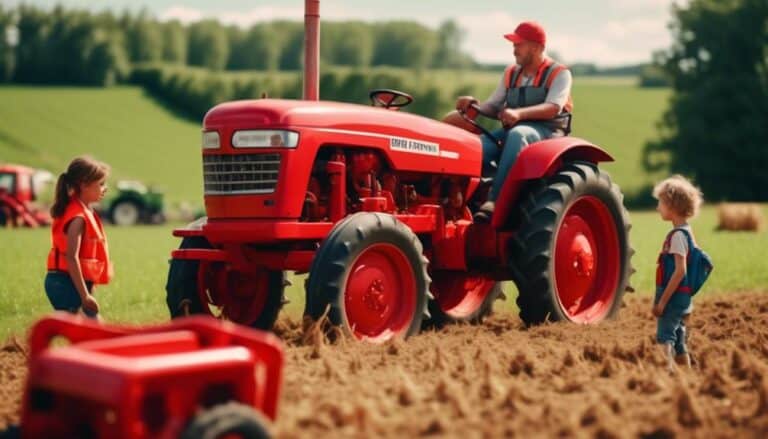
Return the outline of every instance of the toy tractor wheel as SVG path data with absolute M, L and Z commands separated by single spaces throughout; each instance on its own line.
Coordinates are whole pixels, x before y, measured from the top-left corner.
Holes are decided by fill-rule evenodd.
M 226 404 L 217 405 L 202 412 L 193 418 L 181 435 L 179 439 L 213 439 L 224 438 L 267 439 L 271 436 L 266 426 L 267 424 L 263 417 L 251 407 L 243 404 L 231 402 Z
M 421 327 L 422 318 L 426 311 L 430 279 L 426 271 L 428 261 L 422 254 L 422 246 L 417 236 L 405 225 L 392 216 L 378 213 L 357 213 L 338 223 L 316 253 L 307 283 L 305 314 L 317 322 L 327 311 L 329 321 L 357 339 L 378 343 L 394 338 L 402 338 L 418 333 Z
M 562 320 L 580 323 L 596 323 L 613 316 L 618 312 L 632 272 L 631 257 L 634 252 L 629 243 L 630 218 L 622 203 L 623 197 L 617 185 L 613 184 L 608 175 L 591 163 L 578 162 L 567 165 L 534 192 L 522 205 L 520 214 L 521 226 L 511 245 L 519 293 L 517 300 L 521 319 L 527 324 L 536 324 L 548 320 Z
M 259 272 L 252 275 L 242 275 L 234 273 L 228 278 L 226 294 L 217 294 L 218 312 L 211 308 L 208 291 L 200 291 L 201 280 L 210 280 L 217 272 L 214 265 L 192 260 L 182 260 L 172 259 L 170 266 L 166 287 L 167 296 L 166 301 L 172 318 L 182 317 L 189 314 L 209 314 L 261 329 L 268 330 L 272 328 L 282 307 L 284 286 L 285 282 L 283 272 L 279 271 Z M 187 237 L 182 240 L 179 249 L 208 249 L 213 248 L 204 237 Z M 200 297 L 207 297 L 204 302 Z
M 430 326 L 441 327 L 446 324 L 462 322 L 469 323 L 481 323 L 483 318 L 491 314 L 494 301 L 505 297 L 500 283 L 482 276 L 474 276 L 459 272 L 436 272 L 432 277 L 431 290 L 435 299 L 429 301 L 428 307 L 430 316 L 424 323 L 424 327 Z
M 138 224 L 141 218 L 141 207 L 134 201 L 124 199 L 116 201 L 111 207 L 109 215 L 113 224 L 120 226 L 130 226 Z

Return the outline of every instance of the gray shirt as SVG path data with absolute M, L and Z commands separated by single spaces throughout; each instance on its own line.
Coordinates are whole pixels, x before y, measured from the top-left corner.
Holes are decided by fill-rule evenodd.
M 565 69 L 558 74 L 553 81 L 547 93 L 545 102 L 557 105 L 560 113 L 562 113 L 571 91 L 573 79 L 570 70 Z M 480 104 L 482 113 L 490 115 L 495 115 L 505 108 L 507 89 L 507 85 L 504 80 L 504 76 L 502 76 L 496 89 L 486 101 Z M 521 74 L 520 86 L 529 86 L 533 84 L 534 77 Z M 518 70 L 522 66 L 517 66 Z

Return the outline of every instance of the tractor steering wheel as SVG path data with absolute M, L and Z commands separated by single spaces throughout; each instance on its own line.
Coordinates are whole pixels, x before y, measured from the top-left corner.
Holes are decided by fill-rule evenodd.
M 472 118 L 468 115 L 466 111 L 461 110 L 457 110 L 460 116 L 466 121 L 479 130 L 496 144 L 498 148 L 503 148 L 504 144 L 504 140 L 495 136 L 487 129 L 478 123 Z M 475 103 L 473 103 L 469 106 L 477 112 L 477 114 L 482 115 L 485 117 L 492 118 L 481 112 L 480 107 Z
M 401 108 L 407 106 L 414 100 L 412 96 L 401 91 L 390 89 L 374 89 L 369 94 L 373 106 L 382 107 L 386 109 L 393 108 Z

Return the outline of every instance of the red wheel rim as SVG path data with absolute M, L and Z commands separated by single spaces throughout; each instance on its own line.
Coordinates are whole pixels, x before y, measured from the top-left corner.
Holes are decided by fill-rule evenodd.
M 221 318 L 245 325 L 251 325 L 256 322 L 264 310 L 269 292 L 269 272 L 265 270 L 258 270 L 253 273 L 247 273 L 228 269 L 224 264 L 201 261 L 198 276 L 198 294 L 204 311 L 217 318 Z
M 618 235 L 615 223 L 609 210 L 601 200 L 593 196 L 584 196 L 575 200 L 567 210 L 557 231 L 554 259 L 555 269 L 555 289 L 560 306 L 569 320 L 579 323 L 594 323 L 605 319 L 613 304 L 619 279 L 620 255 Z
M 349 329 L 356 338 L 374 342 L 382 342 L 392 338 L 405 335 L 413 319 L 416 309 L 416 279 L 411 265 L 404 253 L 396 246 L 389 244 L 375 244 L 360 252 L 348 273 L 344 294 L 344 312 Z
M 431 289 L 441 310 L 451 317 L 457 319 L 466 318 L 476 312 L 483 303 L 488 294 L 495 285 L 495 281 L 482 276 L 470 276 L 464 273 L 440 272 L 433 275 Z

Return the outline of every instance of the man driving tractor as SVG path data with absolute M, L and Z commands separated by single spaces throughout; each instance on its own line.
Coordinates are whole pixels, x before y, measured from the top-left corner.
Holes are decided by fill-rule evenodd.
M 483 115 L 499 119 L 504 126 L 491 134 L 497 139 L 482 134 L 483 162 L 483 176 L 493 176 L 494 161 L 497 168 L 488 198 L 475 215 L 476 221 L 489 221 L 495 208 L 495 201 L 502 187 L 506 176 L 522 149 L 530 144 L 552 137 L 567 135 L 570 130 L 570 120 L 573 107 L 571 95 L 572 73 L 564 66 L 544 56 L 547 35 L 540 24 L 533 22 L 522 22 L 514 32 L 503 36 L 514 44 L 514 54 L 516 63 L 507 67 L 497 88 L 485 102 L 480 103 L 472 96 L 459 96 L 455 108 L 466 115 L 472 106 Z M 458 124 L 462 119 L 450 116 L 444 121 Z M 500 139 L 499 145 L 494 141 Z

